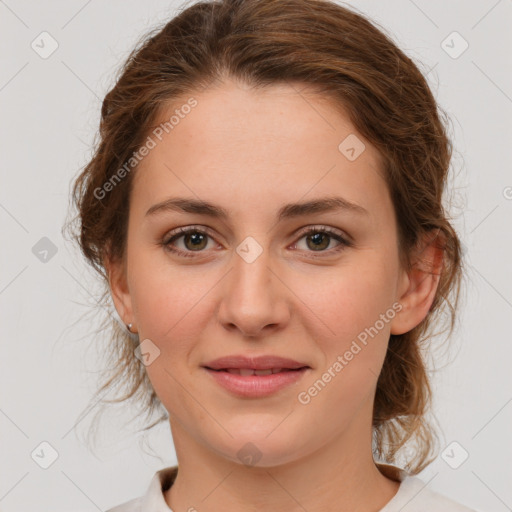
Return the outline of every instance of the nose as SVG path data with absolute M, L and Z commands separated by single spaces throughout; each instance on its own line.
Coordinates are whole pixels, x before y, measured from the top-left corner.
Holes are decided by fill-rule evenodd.
M 278 271 L 273 270 L 269 252 L 266 248 L 255 260 L 249 263 L 236 253 L 233 257 L 233 267 L 224 280 L 220 305 L 218 311 L 218 319 L 225 329 L 233 332 L 237 330 L 246 338 L 258 338 L 283 329 L 290 319 L 290 310 L 288 298 L 290 293 Z

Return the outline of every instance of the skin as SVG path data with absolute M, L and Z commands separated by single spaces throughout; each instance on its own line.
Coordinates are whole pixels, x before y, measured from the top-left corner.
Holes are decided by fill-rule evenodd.
M 371 453 L 371 419 L 377 379 L 385 357 L 389 336 L 407 332 L 424 320 L 435 295 L 438 277 L 415 269 L 407 271 L 399 266 L 396 218 L 390 196 L 382 176 L 379 153 L 330 102 L 301 86 L 288 84 L 258 90 L 229 79 L 219 85 L 193 95 L 199 103 L 143 160 L 135 173 L 131 199 L 125 261 L 106 262 L 114 304 L 124 323 L 132 323 L 141 340 L 150 339 L 161 352 L 145 369 L 168 414 L 180 470 L 173 486 L 163 495 L 174 512 L 190 510 L 238 512 L 268 509 L 279 511 L 371 511 L 380 509 L 396 494 L 399 484 L 383 475 L 376 466 Z M 233 354 L 287 356 L 312 367 L 300 381 L 266 398 L 238 398 L 217 385 L 201 365 L 218 357 Z M 395 303 L 403 308 L 307 405 L 298 402 L 297 394 L 308 389 L 349 347 L 358 334 L 374 324 Z M 275 214 L 284 204 L 326 197 L 340 196 L 367 209 L 367 215 L 344 211 L 331 211 L 278 221 Z M 146 215 L 148 208 L 172 196 L 206 200 L 229 211 L 226 221 L 195 213 L 168 211 Z M 186 236 L 173 241 L 174 247 L 193 255 L 187 258 L 169 252 L 162 243 L 174 229 L 193 225 L 210 231 L 198 252 Z M 327 226 L 350 238 L 353 244 L 336 251 L 340 242 L 329 236 L 319 250 L 300 230 L 309 226 Z M 350 134 L 356 134 L 367 147 L 355 161 L 349 161 L 337 147 Z M 254 238 L 264 251 L 250 264 L 235 251 L 248 235 Z M 263 456 L 254 466 L 245 466 L 236 454 L 248 441 L 254 444 Z M 440 253 L 425 243 L 421 248 L 422 259 L 439 265 Z M 164 121 L 188 96 L 161 114 Z

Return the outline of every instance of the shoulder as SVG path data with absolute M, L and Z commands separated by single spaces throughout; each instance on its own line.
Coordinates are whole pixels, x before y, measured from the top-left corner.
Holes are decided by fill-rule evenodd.
M 107 510 L 106 512 L 131 512 L 168 511 L 170 510 L 165 501 L 164 492 L 172 486 L 177 475 L 178 466 L 171 466 L 155 472 L 145 492 L 142 496 L 132 499 Z
M 126 502 L 109 509 L 105 512 L 141 512 L 141 506 L 142 498 L 136 498 Z
M 434 510 L 437 512 L 478 512 L 470 508 L 449 498 L 446 496 L 433 490 L 428 487 L 429 482 L 425 482 L 419 477 L 409 473 L 405 470 L 396 466 L 381 463 L 376 463 L 379 471 L 390 479 L 400 482 L 400 486 L 396 495 L 378 512 L 431 512 Z
M 380 512 L 392 512 L 400 510 L 402 512 L 430 512 L 434 510 L 437 512 L 476 512 L 476 511 L 441 494 L 428 488 L 427 484 L 422 480 L 415 476 L 407 476 L 401 483 L 399 490 L 395 497 Z

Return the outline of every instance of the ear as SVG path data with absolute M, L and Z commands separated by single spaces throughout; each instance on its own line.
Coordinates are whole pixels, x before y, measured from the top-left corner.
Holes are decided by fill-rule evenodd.
M 424 234 L 416 245 L 411 256 L 411 269 L 403 269 L 398 289 L 398 301 L 402 307 L 391 323 L 391 334 L 399 335 L 408 332 L 420 324 L 427 315 L 434 300 L 443 266 L 444 244 L 444 234 L 439 230 L 433 230 Z
M 133 323 L 134 319 L 131 298 L 128 287 L 126 275 L 126 268 L 125 261 L 113 260 L 108 257 L 106 257 L 104 261 L 104 266 L 108 276 L 110 292 L 116 310 L 121 320 L 126 324 Z

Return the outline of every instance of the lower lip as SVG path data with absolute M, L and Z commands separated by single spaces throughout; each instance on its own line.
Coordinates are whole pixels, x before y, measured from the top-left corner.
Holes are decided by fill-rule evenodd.
M 300 380 L 310 368 L 303 368 L 299 370 L 295 370 L 260 376 L 256 375 L 244 376 L 223 371 L 217 371 L 205 368 L 208 373 L 214 378 L 217 383 L 237 396 L 255 398 L 268 396 Z

